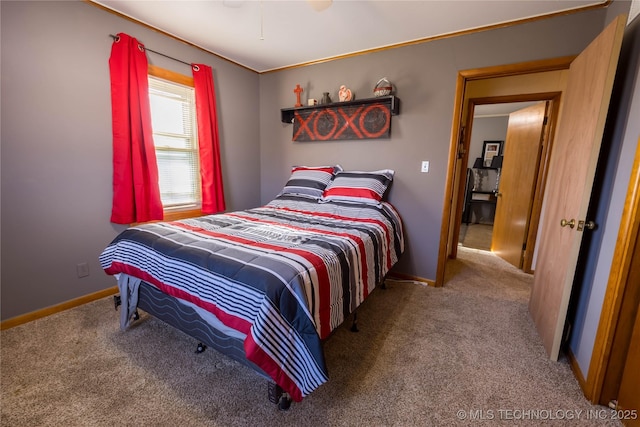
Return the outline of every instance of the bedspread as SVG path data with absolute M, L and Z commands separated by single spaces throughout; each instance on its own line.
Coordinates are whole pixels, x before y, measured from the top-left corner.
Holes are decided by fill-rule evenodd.
M 226 325 L 246 335 L 244 346 L 247 358 L 256 364 L 298 402 L 328 379 L 321 343 L 372 291 L 398 259 L 404 248 L 401 219 L 389 203 L 375 205 L 322 202 L 295 196 L 282 196 L 258 208 L 169 222 L 150 223 L 129 228 L 116 237 L 100 256 L 101 265 L 108 274 L 124 273 L 142 279 L 174 297 L 188 301 L 214 314 Z

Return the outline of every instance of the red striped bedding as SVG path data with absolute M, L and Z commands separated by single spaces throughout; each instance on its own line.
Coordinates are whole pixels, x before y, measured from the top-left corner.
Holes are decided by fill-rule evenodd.
M 129 228 L 116 237 L 100 256 L 101 265 L 108 274 L 124 273 L 142 279 L 170 295 L 198 306 L 213 314 L 226 325 L 246 335 L 244 346 L 247 359 L 255 363 L 296 400 L 300 400 L 329 379 L 320 343 L 352 313 L 384 278 L 405 248 L 401 221 L 396 211 L 389 203 L 367 204 L 323 202 L 303 197 L 284 195 L 259 208 L 170 222 L 152 223 Z

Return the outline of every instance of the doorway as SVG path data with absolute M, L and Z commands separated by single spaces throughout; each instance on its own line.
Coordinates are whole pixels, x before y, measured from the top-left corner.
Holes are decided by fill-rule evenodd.
M 583 210 L 588 201 L 595 165 L 594 156 L 598 155 L 605 120 L 624 30 L 625 16 L 619 16 L 574 59 L 557 68 L 565 71 L 569 68 L 564 84 L 564 113 L 554 150 L 554 167 L 548 188 L 549 198 L 545 212 L 546 219 L 542 232 L 539 267 L 536 272 L 529 308 L 545 347 L 551 359 L 555 360 L 562 331 L 557 326 L 564 322 L 564 294 L 561 299 L 541 287 L 550 285 L 563 292 L 569 288 L 571 276 L 565 272 L 575 267 L 574 256 L 577 251 L 568 250 L 567 245 L 578 248 L 583 230 L 592 228 L 597 225 L 583 218 L 587 215 Z M 624 279 L 630 272 L 627 254 L 632 236 L 637 237 L 625 225 L 632 223 L 636 213 L 627 212 L 627 206 L 638 207 L 638 186 L 630 187 L 620 230 L 621 237 L 616 244 L 616 253 L 620 252 L 621 270 L 612 267 L 587 380 L 580 381 L 586 397 L 593 402 L 598 401 L 602 391 L 604 372 L 610 359 L 612 337 L 619 332 L 615 330 L 616 319 L 624 313 L 620 308 L 621 296 L 624 291 Z M 447 258 L 455 258 L 457 245 L 452 245 L 456 237 L 453 231 L 458 218 L 461 166 L 468 159 L 466 130 L 469 130 L 470 84 L 475 80 L 489 80 L 493 76 L 486 70 L 459 74 L 457 88 L 443 218 L 436 286 L 441 286 Z M 528 64 L 514 66 L 502 75 L 509 77 L 522 77 L 536 74 Z M 589 156 L 576 158 L 575 152 Z M 540 307 L 547 310 L 540 316 Z M 513 88 L 500 87 L 507 92 Z M 571 233 L 576 226 L 576 233 Z
M 444 208 L 437 270 L 435 286 L 443 286 L 446 260 L 456 258 L 464 198 L 464 187 L 467 166 L 469 162 L 469 132 L 473 126 L 473 110 L 477 105 L 500 104 L 505 103 L 539 101 L 551 99 L 558 99 L 566 84 L 568 69 L 574 56 L 527 63 L 492 67 L 459 72 L 456 91 L 452 138 L 449 158 L 448 171 L 445 191 L 447 195 Z M 558 112 L 559 102 L 555 102 L 554 111 Z M 550 127 L 550 136 L 554 133 L 553 123 Z M 544 170 L 541 179 L 546 176 Z
M 462 220 L 457 245 L 471 249 L 491 251 L 498 202 L 503 209 L 506 201 L 500 188 L 501 184 L 510 184 L 504 180 L 521 181 L 521 176 L 503 175 L 503 166 L 507 144 L 514 145 L 510 149 L 521 146 L 522 142 L 518 140 L 518 130 L 522 123 L 530 121 L 517 116 L 516 112 L 540 103 L 540 101 L 496 103 L 475 105 L 475 100 L 470 101 L 474 103 L 473 119 L 469 133 L 470 144 L 468 150 L 467 177 L 465 185 Z M 520 161 L 514 158 L 526 151 L 517 149 L 507 160 Z M 525 201 L 528 208 L 530 201 Z M 489 150 L 497 147 L 497 151 Z M 518 185 L 516 181 L 511 185 Z M 511 134 L 507 131 L 511 128 Z M 521 268 L 520 264 L 515 266 Z
M 545 209 L 547 218 L 542 233 L 545 244 L 540 251 L 540 265 L 536 272 L 529 308 L 550 358 L 557 358 L 557 341 L 561 331 L 557 326 L 565 319 L 562 307 L 550 307 L 548 301 L 556 303 L 561 300 L 554 296 L 545 299 L 546 294 L 542 294 L 542 308 L 548 308 L 545 316 L 539 316 L 540 284 L 557 285 L 553 290 L 566 290 L 570 276 L 564 273 L 567 269 L 576 268 L 572 258 L 567 261 L 567 243 L 577 248 L 582 234 L 570 233 L 577 225 L 576 232 L 583 232 L 587 223 L 582 207 L 587 206 L 594 166 L 593 156 L 598 154 L 620 47 L 624 30 L 624 15 L 615 19 L 579 56 L 565 64 L 569 69 L 564 82 L 565 89 L 558 89 L 565 94 L 563 123 L 559 130 L 554 150 L 554 167 L 549 187 L 549 207 Z M 455 219 L 459 206 L 460 165 L 468 158 L 465 128 L 469 129 L 469 114 L 470 84 L 474 80 L 460 73 L 458 79 L 446 193 L 449 197 L 445 201 L 442 230 L 446 239 L 441 239 L 436 285 L 443 285 L 441 280 L 447 258 L 455 258 L 457 245 L 450 244 L 455 240 Z M 607 317 L 616 318 L 620 313 L 620 309 L 605 299 L 600 326 L 604 333 L 599 330 L 593 356 L 600 359 L 597 364 L 591 363 L 587 384 L 581 384 L 588 399 L 593 399 L 602 385 L 602 369 L 607 364 L 610 346 L 598 342 L 605 336 L 604 341 L 608 343 L 613 331 Z M 612 271 L 610 279 L 614 284 L 607 289 L 607 294 L 618 295 L 622 287 Z M 525 65 L 507 75 L 520 77 L 536 74 Z M 475 74 L 475 80 L 486 80 L 491 78 L 489 72 Z M 588 393 L 584 386 L 594 385 L 596 393 Z M 580 211 L 575 206 L 567 202 L 581 201 Z M 576 159 L 575 152 L 592 157 Z M 626 249 L 618 241 L 615 251 Z M 591 373 L 592 368 L 599 371 L 595 378 Z M 556 254 L 564 257 L 558 263 Z M 592 229 L 594 224 L 590 221 L 587 228 Z M 557 213 L 558 205 L 565 210 Z M 549 272 L 555 264 L 560 267 Z M 565 280 L 558 280 L 558 272 Z M 589 88 L 589 94 L 585 95 L 585 88 Z M 546 174 L 541 178 L 546 181 Z
M 449 214 L 451 226 L 448 238 L 448 259 L 456 259 L 460 236 L 466 241 L 475 228 L 477 235 L 491 236 L 490 250 L 516 267 L 528 273 L 533 273 L 538 226 L 541 220 L 542 205 L 547 172 L 550 161 L 552 141 L 559 112 L 561 88 L 558 82 L 564 82 L 562 70 L 522 76 L 523 85 L 514 81 L 513 76 L 508 79 L 507 95 L 490 96 L 495 93 L 500 93 L 501 78 L 491 78 L 470 82 L 466 85 L 465 92 L 489 96 L 466 99 L 463 109 L 466 113 L 459 149 L 461 153 L 455 167 L 451 210 Z M 474 141 L 474 123 L 478 122 L 475 112 L 488 107 L 495 108 L 512 108 L 507 121 L 505 137 L 501 140 Z M 490 209 L 488 219 L 491 226 L 470 227 L 471 223 L 483 223 L 474 219 L 474 215 L 479 208 Z M 498 145 L 499 162 L 488 163 L 485 158 L 485 147 Z M 479 177 L 482 182 L 485 174 L 488 187 L 479 191 L 466 191 Z M 531 77 L 539 80 L 537 87 L 532 87 Z M 541 90 L 557 89 L 553 92 L 533 92 L 536 88 Z M 481 196 L 481 200 L 474 200 L 475 195 Z M 468 167 L 480 165 L 480 169 Z M 479 146 L 483 150 L 478 154 Z

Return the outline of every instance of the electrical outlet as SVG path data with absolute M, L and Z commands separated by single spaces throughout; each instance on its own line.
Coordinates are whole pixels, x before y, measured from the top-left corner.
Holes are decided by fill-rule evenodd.
M 77 277 L 80 278 L 84 277 L 89 276 L 89 271 L 88 264 L 86 263 L 78 263 L 76 267 L 77 273 Z
M 421 172 L 425 173 L 429 172 L 429 161 L 422 161 L 421 168 Z

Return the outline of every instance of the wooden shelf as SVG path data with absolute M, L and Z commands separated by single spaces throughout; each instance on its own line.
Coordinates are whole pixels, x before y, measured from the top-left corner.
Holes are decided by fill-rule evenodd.
M 472 190 L 470 191 L 474 194 L 486 194 L 493 195 L 497 194 L 497 191 L 493 190 L 489 191 L 487 191 Z
M 294 108 L 287 108 L 281 109 L 281 119 L 282 123 L 292 124 L 294 116 L 296 112 L 304 112 L 312 110 L 328 109 L 339 108 L 349 106 L 354 106 L 374 104 L 388 104 L 392 115 L 399 115 L 399 107 L 400 101 L 395 95 L 389 95 L 387 96 L 375 97 L 371 98 L 352 100 L 354 101 L 336 102 L 311 106 L 306 106 Z

